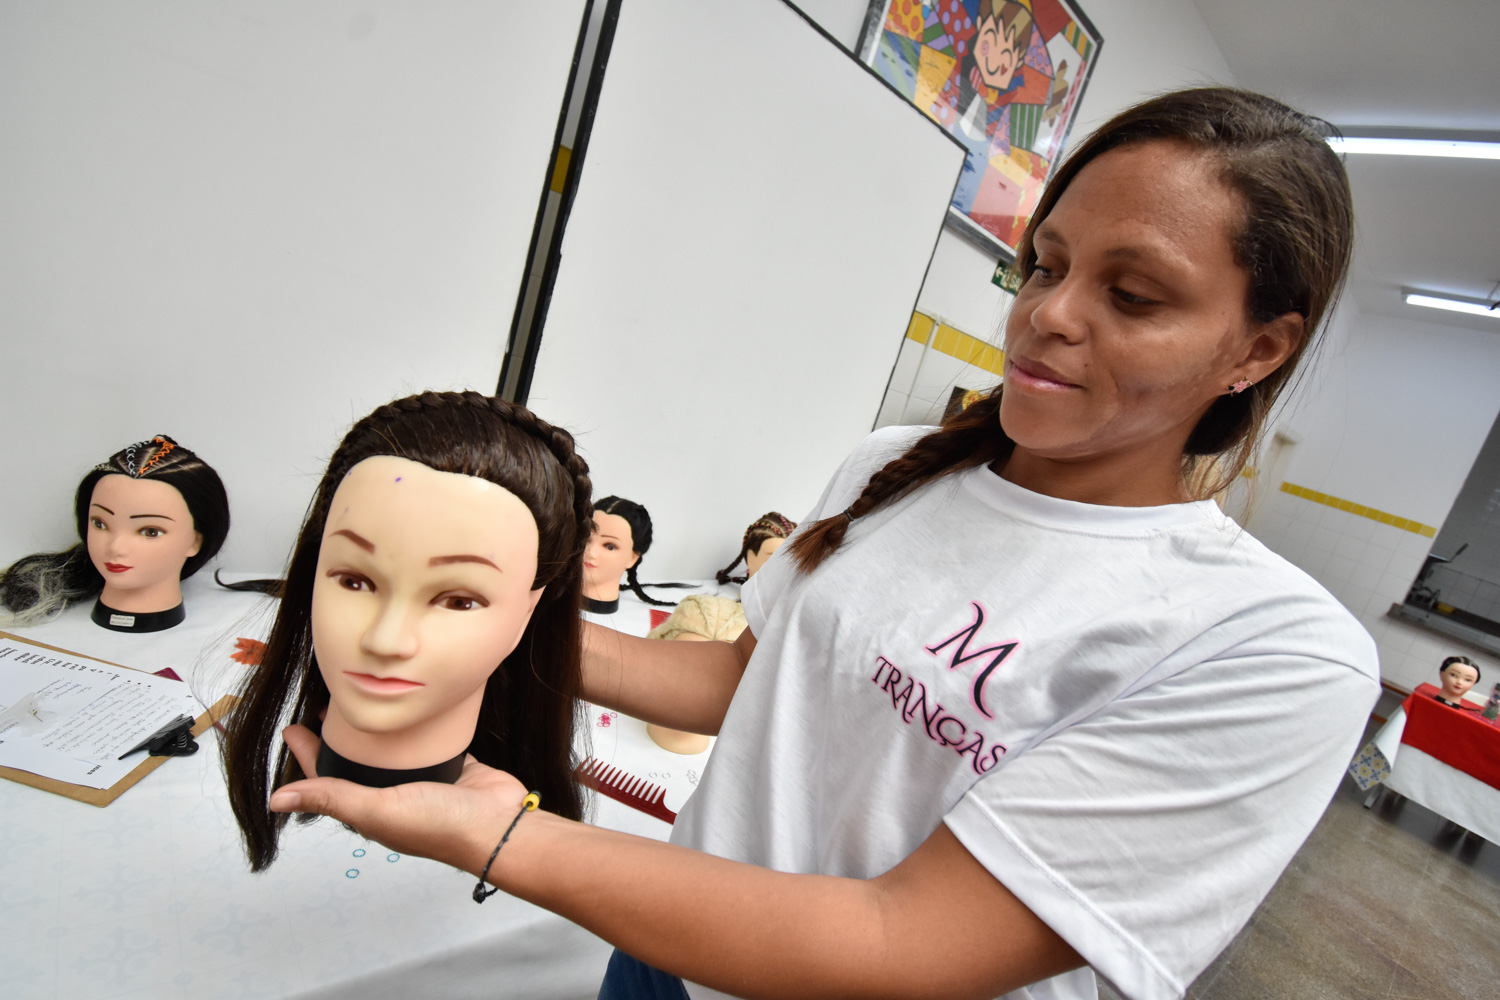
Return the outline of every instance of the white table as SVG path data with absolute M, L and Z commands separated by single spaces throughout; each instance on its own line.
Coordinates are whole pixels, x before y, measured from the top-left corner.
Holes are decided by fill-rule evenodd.
M 216 739 L 206 734 L 196 756 L 171 759 L 104 809 L 0 779 L 0 995 L 10 1000 L 155 1000 L 165 997 L 473 998 L 593 998 L 611 947 L 565 919 L 499 893 L 477 906 L 470 897 L 474 878 L 425 859 L 397 856 L 326 819 L 307 826 L 289 823 L 276 864 L 261 876 L 250 875 L 226 796 Z M 252 622 L 268 623 L 256 597 L 215 590 L 194 577 L 185 590 L 190 619 L 165 642 L 108 632 L 87 622 L 87 608 L 72 608 L 63 620 L 17 634 L 126 665 L 154 670 L 169 665 L 211 700 L 230 688 L 243 668 L 227 658 L 239 636 L 258 637 Z M 708 756 L 680 757 L 655 747 L 639 721 L 590 707 L 579 750 L 667 788 L 666 806 L 680 810 Z M 664 841 L 669 825 L 601 796 L 590 796 L 594 823 Z
M 1391 770 L 1383 786 L 1414 801 L 1492 843 L 1500 843 L 1500 790 L 1461 771 L 1415 747 L 1400 743 L 1407 719 L 1404 709 L 1398 708 L 1372 740 L 1389 763 Z M 1378 792 L 1378 788 L 1366 799 L 1366 806 L 1373 804 Z

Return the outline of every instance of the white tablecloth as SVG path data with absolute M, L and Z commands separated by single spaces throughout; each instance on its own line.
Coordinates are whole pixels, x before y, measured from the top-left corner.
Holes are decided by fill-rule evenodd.
M 563 919 L 500 893 L 478 906 L 470 898 L 474 877 L 423 859 L 395 855 L 328 820 L 287 827 L 279 858 L 265 875 L 250 875 L 226 796 L 216 739 L 207 733 L 196 756 L 169 760 L 105 809 L 0 779 L 0 995 L 11 1000 L 157 1000 L 164 997 L 473 998 L 593 998 L 611 949 L 604 941 Z M 188 622 L 156 638 L 107 632 L 87 621 L 87 608 L 74 608 L 62 620 L 17 634 L 148 671 L 170 666 L 211 699 L 231 687 L 241 667 L 229 658 L 238 637 L 259 638 L 269 622 L 256 597 L 215 590 L 194 579 L 187 582 Z M 667 789 L 666 806 L 678 811 L 696 783 L 708 753 L 683 758 L 655 747 L 638 721 L 587 706 L 586 753 Z M 592 797 L 594 823 L 664 841 L 669 825 L 600 795 Z
M 1386 787 L 1418 803 L 1491 842 L 1500 844 L 1500 791 L 1416 748 L 1400 743 L 1407 719 L 1405 711 L 1399 707 L 1373 739 L 1390 764 L 1391 772 L 1384 782 Z

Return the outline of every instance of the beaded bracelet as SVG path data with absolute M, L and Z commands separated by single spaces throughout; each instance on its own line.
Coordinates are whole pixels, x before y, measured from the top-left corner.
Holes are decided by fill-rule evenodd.
M 497 886 L 486 889 L 485 881 L 490 868 L 524 814 L 535 809 L 539 806 L 540 796 L 538 792 L 532 791 L 525 796 L 521 809 L 508 827 L 486 863 L 479 877 L 479 881 L 473 891 L 472 897 L 477 904 L 482 904 L 486 898 L 498 891 Z

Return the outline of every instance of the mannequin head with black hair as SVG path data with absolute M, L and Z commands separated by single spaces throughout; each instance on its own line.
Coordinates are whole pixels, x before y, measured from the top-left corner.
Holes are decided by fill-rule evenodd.
M 567 431 L 544 422 L 523 407 L 474 392 L 429 392 L 388 403 L 355 424 L 335 451 L 311 502 L 285 574 L 284 595 L 260 665 L 247 679 L 225 728 L 224 755 L 230 802 L 243 833 L 252 871 L 271 865 L 286 816 L 267 809 L 272 790 L 305 775 L 277 734 L 288 717 L 322 737 L 319 776 L 343 776 L 371 786 L 457 778 L 466 754 L 518 776 L 558 814 L 579 819 L 583 803 L 571 775 L 575 701 L 580 684 L 580 591 L 583 551 L 591 529 L 588 469 Z
M 22 557 L 0 574 L 0 601 L 11 613 L 7 624 L 22 626 L 39 623 L 82 601 L 97 597 L 105 611 L 125 612 L 125 619 L 178 611 L 171 625 L 181 620 L 181 580 L 191 576 L 218 553 L 227 535 L 230 519 L 227 495 L 219 475 L 194 453 L 163 434 L 127 446 L 87 472 L 75 490 L 74 513 L 79 542 L 66 550 Z
M 644 603 L 661 606 L 673 606 L 674 602 L 654 599 L 645 592 L 638 580 L 637 571 L 641 558 L 650 547 L 652 540 L 652 522 L 648 510 L 638 503 L 615 496 L 608 496 L 594 503 L 594 531 L 589 541 L 584 566 L 584 596 L 595 602 L 611 602 L 618 599 L 621 573 L 625 575 L 629 589 Z

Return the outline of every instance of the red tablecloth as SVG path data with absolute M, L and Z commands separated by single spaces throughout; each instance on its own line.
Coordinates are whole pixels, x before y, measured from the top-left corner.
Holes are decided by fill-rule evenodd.
M 1481 718 L 1478 712 L 1453 708 L 1435 700 L 1440 690 L 1431 684 L 1422 684 L 1402 703 L 1407 717 L 1401 741 L 1500 790 L 1500 728 Z

